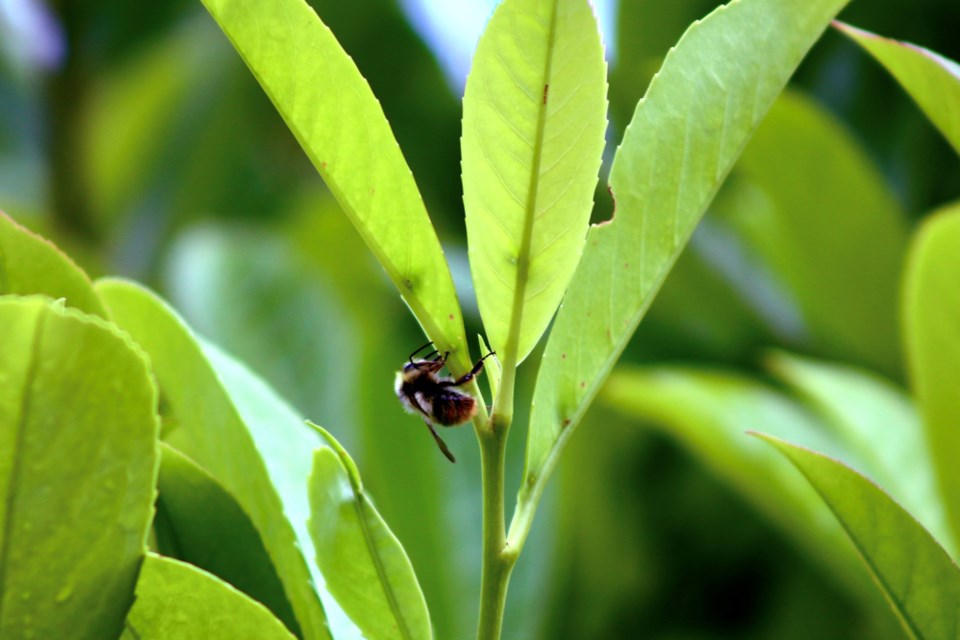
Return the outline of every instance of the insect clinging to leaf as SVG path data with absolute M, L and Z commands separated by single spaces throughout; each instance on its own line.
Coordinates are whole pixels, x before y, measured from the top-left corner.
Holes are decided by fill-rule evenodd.
M 450 352 L 440 355 L 436 349 L 421 359 L 414 360 L 414 356 L 434 344 L 429 342 L 413 352 L 397 375 L 395 385 L 396 394 L 407 411 L 421 416 L 444 455 L 452 462 L 456 461 L 454 456 L 434 429 L 434 424 L 450 427 L 461 424 L 469 420 L 477 413 L 476 399 L 457 388 L 471 381 L 482 369 L 484 360 L 495 353 L 490 353 L 478 360 L 469 372 L 458 378 L 436 375 L 445 365 Z

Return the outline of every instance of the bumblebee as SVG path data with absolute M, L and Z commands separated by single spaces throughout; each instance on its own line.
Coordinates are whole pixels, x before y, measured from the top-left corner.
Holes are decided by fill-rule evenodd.
M 483 369 L 483 362 L 492 352 L 480 359 L 469 372 L 457 379 L 436 375 L 445 365 L 450 352 L 441 355 L 436 349 L 421 359 L 414 360 L 414 356 L 433 344 L 429 342 L 412 353 L 403 367 L 396 375 L 395 389 L 398 397 L 407 411 L 421 416 L 443 454 L 452 462 L 456 461 L 454 456 L 434 428 L 434 424 L 450 427 L 461 424 L 471 419 L 477 411 L 475 398 L 455 388 L 470 382 Z

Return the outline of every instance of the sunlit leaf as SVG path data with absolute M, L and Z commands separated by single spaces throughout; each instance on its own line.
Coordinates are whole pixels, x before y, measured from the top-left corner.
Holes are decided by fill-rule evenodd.
M 606 102 L 606 67 L 593 10 L 586 0 L 507 0 L 497 8 L 478 44 L 465 92 L 462 145 L 464 195 L 471 271 L 489 344 L 508 364 L 522 361 L 541 337 L 558 306 L 582 253 L 604 142 Z
M 367 637 L 373 638 L 413 640 L 432 637 L 429 613 L 411 564 L 401 545 L 377 511 L 364 491 L 357 468 L 347 452 L 326 432 L 320 429 L 331 448 L 320 448 L 315 453 L 310 485 L 311 514 L 309 524 L 312 537 L 316 546 L 316 559 L 328 581 L 328 588 L 343 608 Z
M 232 495 L 214 478 L 198 465 L 173 447 L 163 443 L 161 447 L 162 456 L 158 484 L 157 514 L 155 527 L 158 552 L 184 561 L 213 574 L 267 607 L 291 630 L 299 634 L 300 630 L 279 579 L 256 528 Z
M 309 456 L 317 442 L 288 408 L 278 402 L 262 383 L 249 381 L 232 361 L 203 346 L 173 310 L 148 290 L 127 281 L 99 280 L 95 286 L 111 316 L 149 354 L 168 413 L 175 418 L 175 426 L 164 438 L 203 467 L 235 497 L 259 532 L 306 639 L 329 638 L 324 611 L 312 582 L 311 574 L 301 549 L 309 549 L 310 540 L 304 537 L 307 511 L 306 481 L 309 471 Z M 245 384 L 242 388 L 233 386 L 240 377 Z
M 130 604 L 151 518 L 157 465 L 156 439 L 159 425 L 156 413 L 157 391 L 150 378 L 145 355 L 114 325 L 38 297 L 22 298 L 0 297 L 0 482 L 0 638 L 71 638 L 96 640 L 117 637 Z
M 274 0 L 270 2 L 249 2 L 242 0 L 205 0 L 205 5 L 242 56 L 369 247 L 376 256 L 423 327 L 441 350 L 451 350 L 452 362 L 465 371 L 470 366 L 461 313 L 447 264 L 414 180 L 376 98 L 354 64 L 310 6 L 302 0 Z
M 960 153 L 960 65 L 953 61 L 923 47 L 883 37 L 840 22 L 834 22 L 836 27 L 863 47 L 887 69 L 910 95 L 958 153 Z
M 265 607 L 211 574 L 189 564 L 150 553 L 144 563 L 136 588 L 136 601 L 126 622 L 126 630 L 122 640 L 235 640 L 243 638 L 262 640 L 291 640 L 295 638 Z
M 960 629 L 960 571 L 937 541 L 907 512 L 871 481 L 840 462 L 823 455 L 770 436 L 758 436 L 773 445 L 800 470 L 830 508 L 854 543 L 882 592 L 902 623 L 908 637 L 927 640 L 950 640 L 956 638 Z
M 104 316 L 106 312 L 94 292 L 90 281 L 84 272 L 50 242 L 26 230 L 0 210 L 0 294 L 41 294 L 56 298 L 64 298 L 67 305 L 88 313 Z
M 923 420 L 944 504 L 955 540 L 960 536 L 960 467 L 956 460 L 960 450 L 960 398 L 960 288 L 960 205 L 954 205 L 932 215 L 920 230 L 912 246 L 904 283 L 903 318 L 909 370 Z
M 584 255 L 554 325 L 540 368 L 528 438 L 526 467 L 518 498 L 518 511 L 511 528 L 511 544 L 521 542 L 530 526 L 536 503 L 563 446 L 619 356 L 696 225 L 742 149 L 804 55 L 847 0 L 744 0 L 719 8 L 702 21 L 692 25 L 666 59 L 635 114 L 615 158 L 609 181 L 617 204 L 614 220 L 590 230 Z

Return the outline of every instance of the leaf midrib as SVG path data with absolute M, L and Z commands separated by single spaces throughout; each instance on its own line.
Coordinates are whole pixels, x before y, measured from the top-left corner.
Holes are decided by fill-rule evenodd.
M 407 626 L 406 620 L 403 616 L 399 602 L 390 582 L 385 567 L 374 542 L 372 533 L 366 519 L 365 506 L 366 499 L 365 494 L 353 486 L 355 498 L 354 504 L 365 542 L 392 613 L 397 622 L 398 629 L 402 637 L 406 640 L 413 640 L 413 636 Z
M 547 42 L 543 79 L 543 98 L 539 102 L 537 125 L 533 143 L 533 151 L 521 239 L 517 260 L 517 266 L 510 324 L 505 349 L 505 367 L 515 367 L 518 359 L 518 352 L 526 293 L 526 287 L 529 277 L 531 262 L 530 255 L 538 195 L 540 172 L 544 142 L 544 135 L 549 97 L 549 80 L 551 75 L 556 36 L 558 5 L 561 0 L 554 0 L 551 13 Z

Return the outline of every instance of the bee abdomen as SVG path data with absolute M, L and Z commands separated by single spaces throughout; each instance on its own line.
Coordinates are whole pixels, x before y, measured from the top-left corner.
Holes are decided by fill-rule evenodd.
M 472 418 L 476 412 L 476 402 L 474 398 L 468 395 L 455 392 L 440 393 L 433 399 L 433 415 L 436 422 L 445 426 L 452 426 L 460 424 Z

